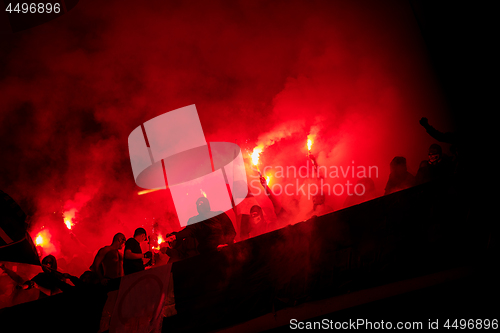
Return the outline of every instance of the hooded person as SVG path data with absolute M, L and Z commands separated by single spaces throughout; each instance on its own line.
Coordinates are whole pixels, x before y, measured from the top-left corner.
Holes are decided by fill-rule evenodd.
M 199 214 L 189 219 L 188 224 L 185 228 L 178 232 L 174 232 L 166 236 L 168 242 L 175 242 L 174 246 L 166 251 L 168 256 L 177 259 L 181 259 L 197 253 L 204 253 L 216 250 L 219 246 L 232 244 L 236 235 L 234 227 L 231 220 L 224 212 L 218 211 L 212 211 L 208 199 L 204 197 L 199 197 L 196 202 L 196 207 Z
M 205 197 L 199 197 L 196 202 L 196 206 L 198 213 L 198 215 L 192 217 L 188 220 L 187 225 L 191 225 L 205 220 L 217 215 L 224 214 L 224 212 L 220 211 L 212 211 L 208 199 Z
M 75 288 L 64 281 L 69 278 L 72 282 L 79 279 L 68 274 L 65 274 L 57 271 L 57 262 L 56 258 L 52 255 L 48 255 L 41 260 L 42 268 L 43 272 L 38 274 L 30 280 L 25 282 L 22 289 L 28 289 L 36 287 L 40 290 L 40 298 L 57 294 L 64 291 L 71 290 L 69 289 Z
M 442 132 L 436 129 L 428 123 L 428 119 L 424 117 L 420 119 L 420 123 L 426 130 L 428 134 L 438 141 L 451 144 L 450 149 L 454 159 L 450 158 L 452 166 L 451 167 L 453 173 L 460 173 L 461 166 L 459 161 L 464 152 L 467 154 L 471 147 L 467 140 L 464 137 L 462 133 L 456 132 Z
M 386 184 L 384 196 L 407 188 L 411 187 L 415 185 L 415 177 L 407 171 L 406 157 L 397 156 L 393 158 L 390 164 L 390 173 L 388 181 Z
M 416 183 L 419 184 L 425 183 L 431 181 L 437 180 L 452 174 L 452 164 L 451 160 L 447 155 L 442 153 L 442 149 L 440 145 L 436 144 L 432 144 L 429 148 L 428 153 L 428 159 L 421 162 L 419 169 L 416 176 Z
M 243 240 L 257 236 L 265 233 L 269 231 L 268 221 L 265 218 L 262 208 L 257 205 L 255 205 L 250 208 L 250 215 L 245 215 L 241 222 L 240 239 Z

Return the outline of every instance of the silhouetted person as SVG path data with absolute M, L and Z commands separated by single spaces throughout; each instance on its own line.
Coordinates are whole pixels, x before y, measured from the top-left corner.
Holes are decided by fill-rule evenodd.
M 344 207 L 347 207 L 359 204 L 363 202 L 376 198 L 375 185 L 372 179 L 367 177 L 359 178 L 355 186 L 355 187 L 359 184 L 363 185 L 364 193 L 360 195 L 356 194 L 362 191 L 358 187 L 353 195 L 347 197 L 344 203 Z
M 333 211 L 334 209 L 330 206 L 325 203 L 326 198 L 322 188 L 322 181 L 325 177 L 316 171 L 317 175 L 316 182 L 317 187 L 319 190 L 319 192 L 312 196 L 312 200 L 313 206 L 312 210 L 307 213 L 307 219 L 313 218 L 314 220 L 318 216 L 324 215 Z
M 277 219 L 275 222 L 267 221 L 267 231 L 272 231 L 277 228 L 282 227 L 291 223 L 293 218 L 293 214 L 282 206 L 282 205 L 276 196 L 271 190 L 268 185 L 266 180 L 264 177 L 260 177 L 260 182 L 264 189 L 267 196 L 270 200 L 273 205 L 274 211 L 276 215 Z
M 145 228 L 137 228 L 134 233 L 134 237 L 127 240 L 125 244 L 124 258 L 123 263 L 123 270 L 125 275 L 131 274 L 136 272 L 143 271 L 145 268 L 143 261 L 143 258 L 151 258 L 152 256 L 151 250 L 143 254 L 141 248 L 140 243 L 147 240 L 147 234 Z
M 242 215 L 240 234 L 240 239 L 243 240 L 257 236 L 268 232 L 268 222 L 265 218 L 261 206 L 255 205 L 250 208 L 250 214 L 248 215 L 246 214 Z
M 453 132 L 448 132 L 444 133 L 436 129 L 428 123 L 428 119 L 424 117 L 420 119 L 420 123 L 426 130 L 428 134 L 438 141 L 451 144 L 450 149 L 453 156 L 452 166 L 452 172 L 459 173 L 459 169 L 460 167 L 459 162 L 459 158 L 463 153 L 464 148 L 466 144 L 465 140 L 460 134 Z
M 330 206 L 325 203 L 326 198 L 325 195 L 322 190 L 321 186 L 321 180 L 324 179 L 324 176 L 318 174 L 318 178 L 317 176 L 316 183 L 319 189 L 320 189 L 319 193 L 316 194 L 312 196 L 312 200 L 313 206 L 312 211 L 309 212 L 307 217 L 309 218 L 324 215 L 333 211 L 334 209 Z
M 49 255 L 42 259 L 42 268 L 43 272 L 38 274 L 30 280 L 25 282 L 22 287 L 24 289 L 30 289 L 36 286 L 40 291 L 40 298 L 51 295 L 70 290 L 75 287 L 65 282 L 67 278 L 74 283 L 78 284 L 78 278 L 66 273 L 57 272 L 57 260 L 53 255 Z
M 390 173 L 388 181 L 385 188 L 385 195 L 386 195 L 411 187 L 415 185 L 415 177 L 407 171 L 406 157 L 397 156 L 393 158 L 390 164 Z
M 122 249 L 126 241 L 125 235 L 121 233 L 117 233 L 113 238 L 111 245 L 103 247 L 98 251 L 90 268 L 91 271 L 97 273 L 97 274 L 102 282 L 106 279 L 114 279 L 123 276 L 123 259 L 122 254 L 118 251 Z
M 199 215 L 194 217 L 197 221 L 202 216 L 211 216 L 204 220 L 190 224 L 180 231 L 167 235 L 167 242 L 175 241 L 175 245 L 171 248 L 167 250 L 167 254 L 172 258 L 181 259 L 194 254 L 193 251 L 193 246 L 196 246 L 195 252 L 204 253 L 217 249 L 220 245 L 226 245 L 234 243 L 234 239 L 236 234 L 233 224 L 229 217 L 223 212 L 215 212 L 211 211 L 209 201 L 204 197 L 200 197 L 196 203 Z
M 201 197 L 197 199 L 196 204 L 198 215 L 192 217 L 188 220 L 187 225 L 191 225 L 204 220 L 223 213 L 222 211 L 212 211 L 209 203 L 208 199 L 204 197 Z
M 451 175 L 452 171 L 452 163 L 449 157 L 442 153 L 442 149 L 440 145 L 436 144 L 432 144 L 429 149 L 428 154 L 428 160 L 421 162 L 419 169 L 416 176 L 416 183 L 420 184 L 435 180 Z

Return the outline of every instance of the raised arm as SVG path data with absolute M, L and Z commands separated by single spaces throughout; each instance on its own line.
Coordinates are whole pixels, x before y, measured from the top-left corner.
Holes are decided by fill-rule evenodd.
M 0 269 L 4 270 L 9 277 L 15 282 L 19 285 L 22 285 L 24 281 L 25 280 L 18 275 L 18 274 L 11 270 L 4 266 L 6 265 L 2 264 L 0 265 Z
M 275 213 L 276 215 L 280 214 L 283 209 L 283 208 L 279 201 L 272 191 L 270 189 L 267 184 L 266 180 L 264 177 L 260 177 L 260 181 L 266 193 L 266 194 L 272 203 L 274 208 Z
M 426 130 L 429 135 L 438 141 L 453 144 L 457 143 L 456 142 L 456 136 L 455 134 L 450 132 L 444 133 L 436 129 L 428 123 L 428 119 L 424 117 L 418 122 L 426 129 Z

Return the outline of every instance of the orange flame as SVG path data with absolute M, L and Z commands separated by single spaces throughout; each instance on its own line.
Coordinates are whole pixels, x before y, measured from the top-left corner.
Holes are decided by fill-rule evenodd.
M 158 234 L 157 243 L 158 245 L 155 247 L 152 248 L 159 251 L 160 249 L 160 244 L 163 243 L 163 240 L 161 236 L 159 235 Z
M 313 143 L 311 139 L 308 139 L 307 141 L 307 145 L 308 151 L 310 151 Z
M 44 229 L 39 232 L 38 233 L 35 238 L 35 242 L 36 246 L 43 248 L 43 253 L 44 251 L 45 255 L 56 252 L 56 248 L 55 248 L 54 244 L 51 243 L 51 238 L 52 236 L 48 229 Z
M 266 180 L 267 185 L 271 184 L 270 183 L 270 180 L 271 178 L 272 177 L 268 176 L 267 175 Z
M 253 164 L 257 166 L 259 162 L 259 156 L 262 152 L 263 151 L 262 147 L 258 146 L 256 147 L 255 147 L 251 155 L 252 161 Z
M 64 224 L 65 223 L 67 228 L 70 230 L 72 229 L 73 224 L 71 220 L 72 219 L 65 218 L 64 220 Z
M 39 246 L 43 246 L 44 241 L 45 242 L 41 234 L 38 234 L 36 238 L 36 245 Z
M 138 195 L 141 195 L 153 192 L 160 190 L 162 189 L 148 189 L 150 190 L 146 190 L 140 191 L 139 190 Z
M 63 213 L 64 217 L 64 222 L 66 226 L 70 231 L 74 225 L 74 222 L 71 220 L 73 220 L 75 215 L 76 209 L 72 209 Z

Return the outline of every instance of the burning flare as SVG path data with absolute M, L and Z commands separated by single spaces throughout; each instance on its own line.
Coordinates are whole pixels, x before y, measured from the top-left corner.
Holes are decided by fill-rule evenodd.
M 262 147 L 258 146 L 256 147 L 255 147 L 251 155 L 252 161 L 253 164 L 258 167 L 259 160 L 260 154 L 261 154 L 263 150 Z
M 202 195 L 206 198 L 207 198 L 207 196 L 205 192 L 201 189 L 200 190 Z
M 148 189 L 150 190 L 146 190 L 140 191 L 139 190 L 138 195 L 141 195 L 153 192 L 160 190 L 162 189 Z
M 270 181 L 271 177 L 269 176 L 267 176 L 266 179 L 266 183 L 269 187 L 270 184 Z
M 252 160 L 253 165 L 255 165 L 259 174 L 259 176 L 262 176 L 259 166 L 258 166 L 260 154 L 262 153 L 263 149 L 263 147 L 259 145 L 253 149 L 252 155 L 251 153 L 250 156 Z
M 70 231 L 74 225 L 74 224 L 73 220 L 76 212 L 76 209 L 72 209 L 63 213 L 64 218 L 64 222 L 66 226 Z
M 159 235 L 158 234 L 157 243 L 158 244 L 156 248 L 155 246 L 154 249 L 159 251 L 160 249 L 160 244 L 164 242 L 161 236 Z
M 36 245 L 39 246 L 44 246 L 42 245 L 46 242 L 45 241 L 42 235 L 39 233 L 36 238 Z
M 43 254 L 46 255 L 53 253 L 57 251 L 54 245 L 51 241 L 52 236 L 48 229 L 44 229 L 39 232 L 38 233 L 34 239 L 35 241 L 35 246 L 43 248 Z
M 311 148 L 313 143 L 311 139 L 308 139 L 307 142 L 307 146 L 309 153 L 311 150 Z
M 71 230 L 73 225 L 74 225 L 71 220 L 72 219 L 66 218 L 64 218 L 64 222 L 66 226 L 69 230 Z

